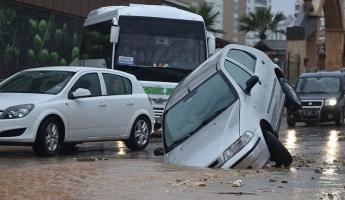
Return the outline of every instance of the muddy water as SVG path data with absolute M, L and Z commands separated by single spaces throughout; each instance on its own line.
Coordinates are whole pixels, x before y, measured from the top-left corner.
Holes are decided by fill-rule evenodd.
M 294 129 L 287 129 L 284 122 L 280 134 L 280 139 L 294 156 L 294 163 L 291 168 L 283 169 L 277 169 L 269 166 L 262 170 L 212 170 L 182 167 L 164 164 L 160 157 L 153 156 L 153 149 L 160 146 L 160 140 L 155 138 L 145 151 L 137 152 L 132 152 L 125 148 L 122 142 L 87 143 L 78 146 L 74 151 L 62 154 L 53 158 L 37 158 L 32 152 L 31 147 L 0 147 L 0 199 L 151 199 L 276 199 L 280 198 L 293 199 L 345 199 L 345 166 L 342 162 L 345 158 L 344 129 L 336 129 L 332 124 L 310 127 L 300 124 Z M 239 187 L 232 187 L 232 181 L 241 180 L 243 184 Z

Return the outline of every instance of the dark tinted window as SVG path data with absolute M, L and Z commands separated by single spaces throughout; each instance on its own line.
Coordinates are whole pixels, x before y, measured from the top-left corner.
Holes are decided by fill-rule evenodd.
M 304 78 L 300 78 L 297 85 L 296 91 L 299 93 L 321 94 L 325 94 L 329 93 L 330 94 L 334 93 L 338 93 L 340 89 L 340 78 L 338 77 L 308 77 Z
M 103 59 L 106 61 L 107 67 L 111 67 L 112 51 L 112 43 L 110 43 L 110 39 L 111 21 L 108 21 L 96 24 L 85 27 L 83 31 L 83 35 L 81 49 L 81 59 Z
M 132 86 L 131 88 L 131 83 L 128 79 L 117 75 L 111 74 L 103 74 L 103 76 L 105 83 L 107 91 L 107 95 L 118 95 L 131 94 Z
M 84 76 L 80 77 L 71 90 L 73 92 L 79 88 L 81 88 L 89 90 L 91 92 L 91 96 L 93 97 L 97 96 L 101 96 L 101 90 L 99 78 L 97 73 L 89 73 L 91 74 L 82 75 Z
M 231 62 L 226 60 L 224 65 L 225 67 L 225 68 L 234 80 L 238 83 L 240 87 L 244 90 L 246 89 L 246 83 L 251 77 L 251 75 L 247 73 L 247 72 L 237 65 Z
M 19 73 L 7 81 L 2 83 L 0 86 L 0 92 L 13 93 L 30 93 L 53 94 L 58 94 L 66 85 L 73 76 L 75 72 L 57 71 L 26 71 Z
M 251 71 L 253 72 L 255 71 L 256 59 L 254 57 L 247 53 L 243 51 L 234 49 L 231 49 L 228 53 L 228 57 L 229 57 L 235 60 L 240 63 L 246 67 Z

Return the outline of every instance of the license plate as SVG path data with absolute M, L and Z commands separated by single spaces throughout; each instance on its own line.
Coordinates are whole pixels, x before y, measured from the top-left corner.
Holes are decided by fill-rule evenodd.
M 308 110 L 302 110 L 302 115 L 309 116 L 313 116 L 318 115 L 318 111 Z

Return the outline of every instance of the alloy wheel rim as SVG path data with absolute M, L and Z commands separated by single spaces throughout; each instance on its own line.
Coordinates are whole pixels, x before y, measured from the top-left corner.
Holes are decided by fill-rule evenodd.
M 45 140 L 47 148 L 51 152 L 56 150 L 58 146 L 59 138 L 59 133 L 58 126 L 54 123 L 49 123 L 45 131 Z
M 135 126 L 135 138 L 138 144 L 141 145 L 145 145 L 147 143 L 149 135 L 149 129 L 148 125 L 145 120 L 138 120 Z

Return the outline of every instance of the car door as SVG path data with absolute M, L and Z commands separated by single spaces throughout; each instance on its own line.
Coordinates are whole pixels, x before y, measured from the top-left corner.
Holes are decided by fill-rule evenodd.
M 242 49 L 230 49 L 227 54 L 227 57 L 231 59 L 232 60 L 230 61 L 242 69 L 239 71 L 244 71 L 250 75 L 250 77 L 256 75 L 259 77 L 260 83 L 255 86 L 254 87 L 251 92 L 251 96 L 256 97 L 252 99 L 255 102 L 263 108 L 267 108 L 269 103 L 269 94 L 271 91 L 272 86 L 271 85 L 267 85 L 267 80 L 263 80 L 263 77 L 267 78 L 266 77 L 268 73 L 266 68 L 268 67 L 260 66 L 258 63 L 258 58 L 255 57 L 255 55 Z M 232 75 L 232 76 L 238 79 L 240 78 L 236 73 L 227 71 Z M 271 77 L 267 77 L 270 79 L 271 79 Z M 242 73 L 240 74 L 244 74 L 246 73 Z M 269 80 L 268 83 L 270 83 Z M 244 84 L 245 86 L 245 81 Z
M 98 73 L 93 72 L 81 75 L 69 91 L 68 95 L 69 117 L 69 121 L 70 137 L 74 139 L 78 138 L 82 139 L 89 138 L 93 138 L 98 139 L 103 137 L 104 131 L 105 120 L 106 106 L 107 106 L 103 98 L 101 90 L 100 79 Z M 91 94 L 90 96 L 79 98 L 74 99 L 72 93 L 79 88 L 81 88 L 89 90 Z
M 107 136 L 111 137 L 115 136 L 117 138 L 127 138 L 129 133 L 128 129 L 131 124 L 132 120 L 135 110 L 135 106 L 136 100 L 132 93 L 132 86 L 131 81 L 127 78 L 120 75 L 109 73 L 102 73 L 103 78 L 106 90 L 106 95 L 103 101 L 107 104 L 106 121 L 106 127 L 108 127 Z

